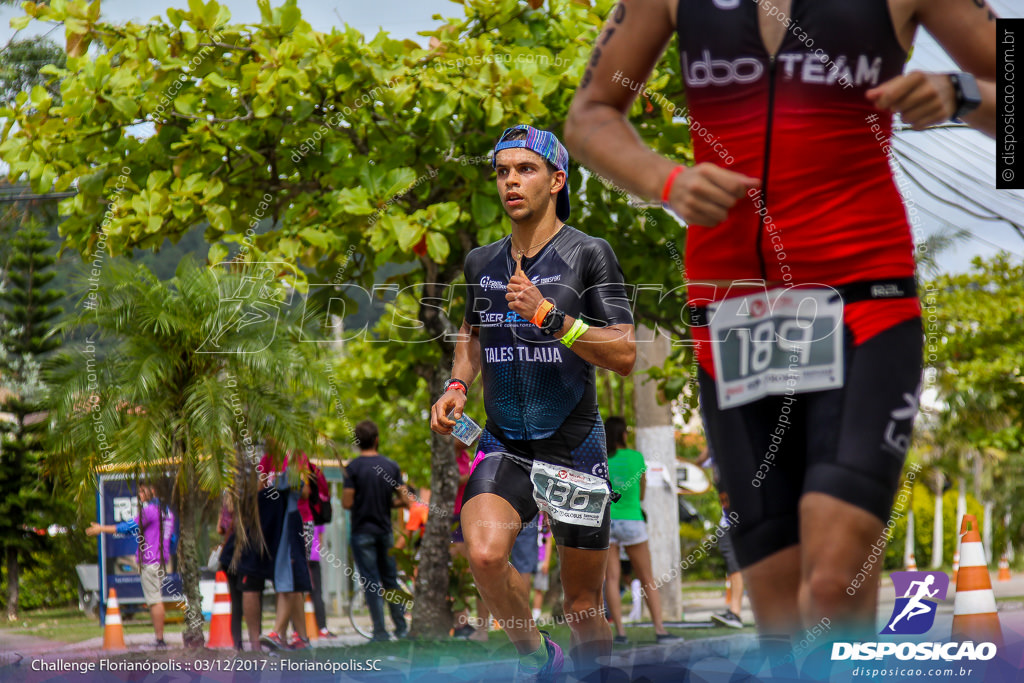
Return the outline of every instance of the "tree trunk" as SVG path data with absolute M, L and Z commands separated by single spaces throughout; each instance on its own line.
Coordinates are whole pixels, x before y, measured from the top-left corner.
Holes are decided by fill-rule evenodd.
M 1006 546 L 1005 551 L 1009 561 L 1013 565 L 1015 558 L 1015 553 L 1013 544 L 1011 540 L 1012 534 L 1010 529 L 1011 515 L 1010 511 L 1008 509 L 1004 515 L 1004 528 L 1006 531 Z
M 627 418 L 626 387 L 627 383 L 625 378 L 620 378 L 618 387 L 619 393 L 619 401 L 618 414 Z
M 607 370 L 601 370 L 600 372 L 603 377 L 603 381 L 606 391 L 606 403 L 608 411 L 612 414 L 622 415 L 616 409 L 613 376 L 611 371 Z
M 983 547 L 987 564 L 991 564 L 992 560 L 993 550 L 992 546 L 993 528 L 992 519 L 994 511 L 994 503 L 989 500 L 984 503 L 984 508 L 982 526 L 982 533 Z
M 448 598 L 449 574 L 449 550 L 453 508 L 457 490 L 458 474 L 455 458 L 455 449 L 451 438 L 431 432 L 431 507 L 423 540 L 421 545 L 413 614 L 410 633 L 415 638 L 439 639 L 448 637 L 452 622 L 452 613 Z M 443 384 L 450 374 L 451 359 L 448 355 L 430 374 L 431 396 L 439 396 L 442 392 Z M 483 421 L 481 416 L 473 415 L 474 420 Z M 472 406 L 467 406 L 467 414 Z
M 412 638 L 438 639 L 447 638 L 452 625 L 452 612 L 448 597 L 449 577 L 449 548 L 455 498 L 458 486 L 458 476 L 453 439 L 431 432 L 431 503 L 421 547 L 410 631 Z M 442 394 L 444 382 L 449 378 L 454 358 L 454 344 L 443 336 L 457 331 L 438 308 L 421 305 L 419 315 L 431 337 L 436 338 L 441 354 L 437 365 L 419 368 L 419 373 L 427 379 L 432 402 Z M 444 297 L 444 284 L 437 284 L 434 276 L 424 285 L 423 300 L 430 301 L 432 297 Z M 466 413 L 479 423 L 483 423 L 482 406 L 469 404 Z
M 958 480 L 958 494 L 955 520 L 954 533 L 959 535 L 963 518 L 967 514 L 966 495 L 966 480 L 962 475 Z M 959 547 L 959 540 L 956 545 Z
M 682 617 L 682 597 L 679 567 L 681 562 L 676 476 L 675 442 L 670 403 L 662 402 L 655 382 L 641 374 L 646 370 L 663 364 L 670 350 L 668 338 L 646 327 L 638 329 L 637 339 L 646 341 L 637 344 L 637 359 L 634 371 L 634 400 L 637 425 L 635 445 L 649 463 L 645 499 L 642 504 L 648 515 L 648 529 L 653 575 L 659 585 L 659 595 L 665 621 L 679 621 Z M 662 472 L 667 473 L 673 485 L 666 485 Z M 660 470 L 651 471 L 651 465 L 660 466 Z
M 907 522 L 905 543 L 904 556 L 904 568 L 908 565 L 910 557 L 915 554 L 915 521 L 913 509 L 911 509 L 907 517 Z M 913 504 L 913 500 L 911 497 L 911 508 Z
M 6 567 L 8 583 L 7 608 L 7 617 L 8 621 L 16 621 L 18 617 L 19 591 L 20 569 L 19 565 L 18 550 L 16 547 L 8 546 L 5 553 L 6 557 Z
M 182 582 L 182 590 L 185 601 L 185 629 L 183 633 L 183 642 L 186 648 L 198 648 L 204 646 L 203 619 L 201 608 L 201 595 L 199 586 L 200 574 L 196 533 L 197 529 L 197 514 L 202 508 L 203 499 L 194 475 L 185 479 L 192 483 L 181 497 L 180 516 L 180 535 L 177 554 L 179 570 Z M 189 467 L 187 463 L 183 463 L 182 468 Z
M 934 491 L 935 495 L 934 508 L 932 550 L 931 569 L 939 569 L 943 563 L 943 501 L 942 497 L 943 491 L 944 476 L 941 471 L 935 470 L 934 477 Z

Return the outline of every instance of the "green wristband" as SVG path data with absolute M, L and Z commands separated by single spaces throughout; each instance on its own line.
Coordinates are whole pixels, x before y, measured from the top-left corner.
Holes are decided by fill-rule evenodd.
M 561 343 L 568 348 L 572 346 L 578 338 L 584 334 L 588 330 L 590 326 L 584 322 L 581 318 L 577 318 L 571 327 L 561 339 Z

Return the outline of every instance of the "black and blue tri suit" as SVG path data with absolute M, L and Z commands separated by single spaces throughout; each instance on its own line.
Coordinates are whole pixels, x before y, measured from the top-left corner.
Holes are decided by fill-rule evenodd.
M 517 266 L 512 257 L 511 237 L 471 250 L 464 267 L 467 286 L 466 321 L 479 333 L 486 426 L 478 447 L 487 455 L 474 470 L 464 492 L 463 504 L 480 493 L 494 493 L 509 502 L 517 511 L 526 524 L 538 513 L 530 477 L 531 462 L 538 460 L 607 479 L 606 439 L 596 396 L 595 367 L 554 338 L 543 335 L 540 329 L 511 310 L 505 298 L 507 285 Z M 521 259 L 524 272 L 546 298 L 567 314 L 595 327 L 634 323 L 621 268 L 609 243 L 566 225 L 534 257 Z M 588 527 L 553 522 L 552 529 L 559 545 L 589 549 L 607 549 L 609 520 L 607 509 L 602 527 Z

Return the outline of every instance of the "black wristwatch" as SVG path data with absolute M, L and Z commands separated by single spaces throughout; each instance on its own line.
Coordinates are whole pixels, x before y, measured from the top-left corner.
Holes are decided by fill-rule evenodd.
M 948 74 L 954 89 L 955 96 L 956 110 L 951 120 L 957 120 L 970 113 L 979 107 L 982 101 L 980 90 L 974 76 L 966 72 L 957 72 Z
M 565 317 L 566 313 L 554 307 L 551 311 L 549 311 L 543 320 L 540 329 L 543 335 L 548 336 L 552 336 L 561 330 L 564 324 Z

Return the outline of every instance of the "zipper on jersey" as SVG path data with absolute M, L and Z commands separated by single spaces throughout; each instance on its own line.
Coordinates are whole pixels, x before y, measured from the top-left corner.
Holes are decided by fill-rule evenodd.
M 511 336 L 511 343 L 513 351 L 513 358 L 512 362 L 515 391 L 518 400 L 520 413 L 523 423 L 524 440 L 529 440 L 529 420 L 526 411 L 524 398 L 525 388 L 521 382 L 516 339 L 517 339 L 516 328 L 513 322 L 510 328 Z
M 510 321 L 509 328 L 513 353 L 512 367 L 513 369 L 513 383 L 518 401 L 521 419 L 523 420 L 523 428 L 524 440 L 529 440 L 529 421 L 526 413 L 524 397 L 525 392 L 520 379 L 520 375 L 517 348 L 517 335 L 514 321 Z M 510 262 L 509 267 L 510 273 L 514 273 L 515 269 Z
M 766 121 L 766 128 L 761 192 L 766 216 L 770 215 L 767 202 L 768 194 L 768 184 L 773 124 L 776 75 L 776 57 L 773 53 L 769 58 L 769 78 L 768 105 Z M 768 281 L 765 259 L 762 248 L 763 242 L 763 234 L 765 227 L 763 218 L 758 213 L 758 226 L 756 240 L 757 256 L 763 280 Z

